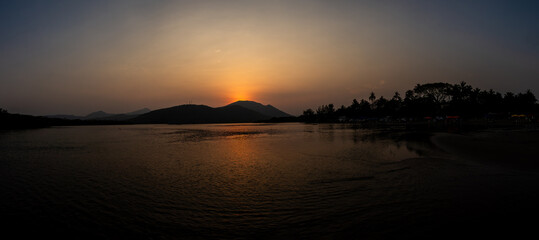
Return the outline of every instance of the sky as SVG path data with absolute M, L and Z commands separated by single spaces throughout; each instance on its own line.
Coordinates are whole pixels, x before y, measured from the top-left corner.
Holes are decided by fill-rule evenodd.
M 353 99 L 368 98 L 370 92 L 390 98 L 395 91 L 404 92 L 419 83 L 438 82 L 456 83 L 464 81 L 475 87 L 503 92 L 523 92 L 528 89 L 539 95 L 539 1 L 439 1 L 435 0 L 415 1 L 275 0 L 251 1 L 158 1 L 73 1 L 14 1 L 0 1 L 0 107 L 10 112 L 36 115 L 63 114 L 83 115 L 100 110 L 111 113 L 129 112 L 142 108 L 158 109 L 189 103 L 219 107 L 237 100 L 250 100 L 272 105 L 296 116 L 308 108 L 315 108 L 321 104 L 350 105 Z

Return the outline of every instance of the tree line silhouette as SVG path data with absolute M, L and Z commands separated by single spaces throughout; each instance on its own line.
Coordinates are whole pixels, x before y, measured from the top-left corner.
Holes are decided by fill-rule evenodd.
M 306 108 L 300 118 L 303 122 L 326 122 L 376 120 L 380 119 L 393 120 L 417 120 L 435 118 L 448 118 L 475 119 L 479 118 L 496 119 L 506 119 L 517 116 L 533 119 L 539 112 L 539 106 L 536 98 L 530 90 L 516 94 L 509 92 L 502 94 L 491 89 L 487 91 L 475 88 L 465 82 L 454 84 L 439 82 L 435 83 L 418 84 L 411 90 L 406 91 L 403 97 L 399 92 L 395 92 L 392 98 L 388 99 L 382 96 L 378 98 L 373 91 L 367 99 L 358 100 L 354 99 L 351 105 L 337 108 L 332 104 L 323 105 L 314 110 Z

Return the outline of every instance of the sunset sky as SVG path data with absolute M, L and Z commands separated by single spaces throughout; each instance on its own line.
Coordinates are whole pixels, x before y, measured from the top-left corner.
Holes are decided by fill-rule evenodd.
M 219 107 L 243 98 L 275 106 L 297 116 L 305 109 L 328 103 L 350 105 L 352 99 L 367 98 L 371 91 L 390 98 L 396 90 L 402 92 L 419 83 L 443 81 L 453 83 L 465 81 L 475 87 L 503 92 L 522 92 L 530 89 L 539 96 L 539 1 L 347 1 L 341 0 L 311 1 L 276 0 L 249 1 L 0 1 L 0 107 L 12 112 L 36 115 L 57 114 L 85 114 L 100 110 L 112 113 L 130 112 L 144 107 L 155 109 L 190 103 Z

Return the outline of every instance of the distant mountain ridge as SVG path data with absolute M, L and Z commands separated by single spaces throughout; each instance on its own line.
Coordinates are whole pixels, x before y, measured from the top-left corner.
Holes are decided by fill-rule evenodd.
M 205 105 L 196 105 L 190 104 L 155 110 L 145 114 L 140 115 L 130 120 L 131 123 L 178 124 L 216 123 L 233 123 L 252 122 L 268 120 L 275 117 L 292 116 L 270 105 L 265 106 L 259 103 L 251 101 L 239 101 L 222 107 L 213 108 Z
M 93 119 L 97 119 L 102 118 L 109 117 L 115 114 L 110 114 L 103 111 L 98 111 L 89 114 L 82 119 L 87 119 L 85 120 Z
M 215 108 L 204 105 L 197 105 L 189 104 L 160 109 L 152 111 L 146 108 L 127 113 L 119 114 L 112 114 L 101 111 L 94 112 L 84 116 L 64 115 L 35 116 L 16 114 L 11 114 L 0 108 L 0 129 L 14 129 L 37 128 L 52 126 L 104 125 L 119 124 L 190 124 L 213 123 L 243 123 L 265 121 L 279 121 L 281 117 L 287 119 L 290 115 L 270 105 L 265 105 L 251 101 L 238 101 L 222 107 Z
M 291 117 L 291 115 L 284 112 L 276 108 L 271 105 L 264 105 L 260 103 L 252 101 L 240 100 L 242 101 L 237 101 L 228 105 L 229 106 L 240 106 L 260 113 L 273 118 L 276 117 Z
M 139 115 L 147 113 L 151 111 L 151 110 L 147 108 L 142 108 L 144 109 L 140 109 L 132 112 L 126 113 L 123 114 L 127 115 Z
M 51 118 L 55 118 L 73 120 L 112 120 L 123 121 L 131 119 L 139 115 L 147 113 L 151 111 L 151 110 L 147 108 L 143 108 L 138 110 L 126 113 L 118 114 L 107 113 L 103 111 L 99 111 L 93 112 L 85 116 L 67 115 L 48 115 L 44 117 Z
M 269 119 L 272 118 L 252 110 L 239 106 L 227 106 L 216 108 L 203 105 L 194 105 L 183 105 L 167 108 L 157 110 L 138 116 L 131 120 L 131 122 L 136 123 L 171 124 L 186 124 L 209 123 L 229 123 L 252 122 Z
M 50 115 L 45 117 L 52 118 L 75 120 L 93 120 L 116 121 L 126 121 L 131 123 L 173 124 L 185 124 L 208 123 L 231 123 L 252 122 L 268 120 L 274 118 L 289 117 L 293 116 L 270 105 L 264 105 L 260 103 L 252 101 L 238 101 L 222 107 L 215 108 L 204 105 L 199 105 L 189 104 L 160 109 L 152 111 L 146 108 L 131 112 L 120 114 L 113 114 L 102 111 L 93 112 L 85 116 L 65 115 Z

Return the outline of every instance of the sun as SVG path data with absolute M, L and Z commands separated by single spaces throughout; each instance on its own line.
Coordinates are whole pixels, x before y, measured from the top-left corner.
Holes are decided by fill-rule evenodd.
M 234 102 L 244 100 L 248 100 L 253 101 L 254 96 L 260 91 L 258 84 L 260 77 L 253 73 L 249 71 L 237 70 L 230 70 L 226 76 L 223 76 L 222 83 L 222 93 L 226 100 L 230 102 Z
M 234 102 L 244 100 L 252 100 L 254 91 L 253 86 L 250 85 L 250 84 L 238 82 L 231 86 L 230 86 L 226 92 L 227 98 L 230 102 Z
M 242 101 L 249 100 L 251 99 L 250 95 L 243 91 L 233 91 L 233 93 L 231 93 L 229 99 L 231 102 Z

